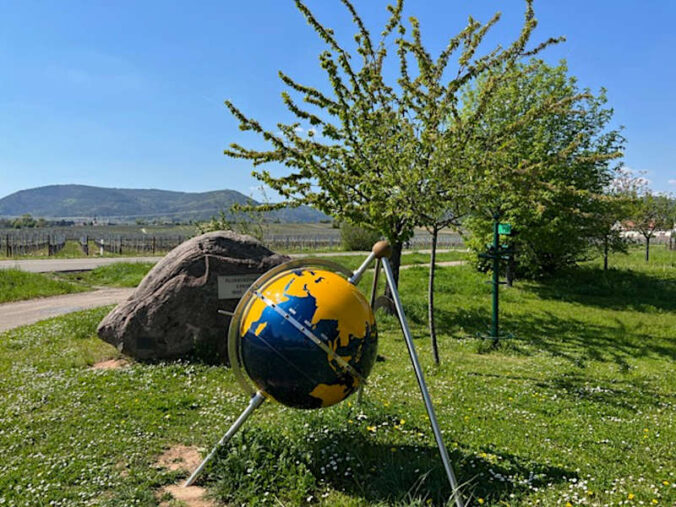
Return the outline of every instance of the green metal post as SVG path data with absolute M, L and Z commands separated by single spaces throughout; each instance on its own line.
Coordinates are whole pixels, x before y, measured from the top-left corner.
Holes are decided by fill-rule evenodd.
M 497 217 L 494 221 L 493 242 L 493 286 L 492 309 L 492 327 L 491 334 L 493 339 L 497 343 L 499 336 L 499 275 L 500 253 L 499 235 L 498 228 L 499 225 Z

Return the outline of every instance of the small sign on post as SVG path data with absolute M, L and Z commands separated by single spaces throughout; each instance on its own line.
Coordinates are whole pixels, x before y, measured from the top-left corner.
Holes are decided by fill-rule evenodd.
M 511 224 L 509 223 L 502 223 L 498 224 L 498 233 L 502 235 L 510 235 L 511 233 Z

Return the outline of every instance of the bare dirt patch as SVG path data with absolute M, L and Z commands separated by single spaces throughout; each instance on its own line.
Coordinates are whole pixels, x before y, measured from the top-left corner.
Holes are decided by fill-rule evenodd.
M 179 471 L 192 472 L 201 463 L 202 459 L 201 455 L 196 447 L 188 446 L 178 444 L 171 447 L 158 457 L 155 466 L 159 468 L 163 468 L 173 471 Z M 183 487 L 184 478 L 179 484 L 166 486 L 160 489 L 157 494 L 157 498 L 160 499 L 168 493 L 176 500 L 181 502 L 189 507 L 216 507 L 216 503 L 206 498 L 206 489 L 198 486 Z M 165 501 L 159 504 L 162 507 L 167 507 L 174 504 Z
M 172 471 L 182 470 L 188 472 L 192 472 L 201 463 L 202 459 L 200 454 L 197 448 L 179 444 L 172 447 L 159 456 L 155 466 L 159 468 L 165 468 Z
M 129 361 L 122 359 L 111 359 L 96 363 L 92 365 L 92 369 L 99 369 L 103 370 L 116 369 L 122 368 L 128 365 Z
M 169 493 L 174 499 L 184 503 L 188 507 L 216 507 L 216 503 L 206 498 L 206 491 L 204 488 L 197 486 L 183 487 L 180 485 L 170 485 L 161 489 L 158 494 L 158 498 L 161 498 L 165 493 Z M 160 507 L 168 507 L 172 504 L 165 501 L 160 503 Z

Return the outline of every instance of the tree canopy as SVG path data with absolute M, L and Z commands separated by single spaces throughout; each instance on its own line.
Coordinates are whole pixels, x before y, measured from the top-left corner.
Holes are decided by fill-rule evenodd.
M 473 235 L 472 246 L 481 251 L 490 233 L 492 220 L 511 221 L 516 234 L 511 240 L 518 248 L 518 265 L 520 272 L 531 275 L 550 272 L 581 259 L 593 243 L 599 224 L 599 210 L 605 206 L 606 193 L 614 174 L 613 160 L 621 156 L 624 139 L 619 130 L 608 128 L 614 112 L 605 106 L 606 98 L 604 89 L 594 96 L 589 89 L 579 90 L 576 79 L 569 76 L 565 62 L 553 67 L 535 59 L 514 67 L 511 78 L 492 91 L 490 102 L 481 106 L 477 99 L 484 89 L 492 86 L 489 79 L 482 78 L 466 90 L 463 114 L 469 116 L 480 106 L 485 110 L 474 138 L 474 192 L 473 215 L 468 225 Z
M 434 199 L 453 198 L 445 175 L 458 166 L 449 163 L 462 148 L 466 135 L 459 108 L 461 89 L 471 81 L 490 74 L 489 82 L 496 82 L 522 58 L 535 54 L 556 40 L 550 39 L 528 50 L 527 45 L 536 24 L 531 0 L 526 0 L 524 22 L 519 37 L 505 48 L 499 47 L 480 56 L 477 52 L 487 32 L 499 19 L 499 13 L 483 24 L 470 17 L 466 28 L 450 39 L 442 52 L 434 59 L 423 46 L 419 22 L 412 17 L 410 30 L 402 23 L 403 0 L 387 7 L 391 15 L 376 42 L 350 0 L 340 0 L 352 17 L 356 30 L 356 52 L 350 53 L 330 28 L 321 23 L 301 0 L 296 0 L 295 5 L 328 48 L 318 57 L 327 78 L 330 92 L 302 84 L 280 71 L 279 76 L 289 89 L 282 96 L 284 103 L 297 120 L 292 123 L 278 123 L 275 129 L 266 128 L 227 100 L 226 105 L 240 123 L 240 129 L 256 132 L 268 143 L 269 150 L 253 150 L 235 143 L 224 152 L 230 156 L 251 160 L 255 167 L 268 163 L 282 164 L 290 170 L 285 176 L 276 177 L 266 170 L 255 169 L 253 175 L 286 198 L 286 204 L 307 204 L 333 216 L 379 230 L 393 245 L 393 267 L 397 276 L 402 243 L 412 236 L 414 226 L 421 221 L 420 207 Z M 399 77 L 396 83 L 386 83 L 383 70 L 390 47 L 395 47 L 399 65 Z M 430 207 L 426 212 L 435 217 L 444 212 Z M 469 122 L 478 120 L 482 110 L 477 109 Z M 449 69 L 452 57 L 457 63 Z M 452 131 L 463 135 L 449 135 Z

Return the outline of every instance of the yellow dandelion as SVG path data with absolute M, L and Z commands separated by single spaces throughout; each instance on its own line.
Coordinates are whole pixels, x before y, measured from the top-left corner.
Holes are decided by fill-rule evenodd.
M 367 426 L 367 428 L 366 429 L 371 432 L 375 432 L 376 430 L 376 426 Z
M 670 484 L 669 481 L 665 480 L 662 483 L 663 485 L 668 486 Z
M 478 500 L 477 500 L 479 504 L 483 504 L 484 503 L 484 499 L 482 498 L 478 498 Z
M 652 498 L 651 503 L 654 505 L 658 504 L 658 500 L 657 499 L 653 499 Z
M 483 452 L 480 455 L 480 457 L 485 458 L 487 457 L 487 453 Z
M 632 500 L 636 497 L 635 496 L 633 493 L 629 493 L 628 495 L 628 499 L 631 500 Z
M 349 424 L 353 424 L 353 420 L 349 419 L 348 422 Z
M 400 425 L 404 425 L 406 421 L 404 420 L 406 419 L 400 419 L 399 423 Z
M 566 502 L 565 507 L 573 507 L 573 506 L 570 502 Z
M 587 493 L 587 495 L 592 496 L 594 495 L 592 494 L 594 494 L 592 490 L 588 490 Z

